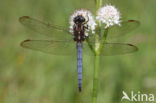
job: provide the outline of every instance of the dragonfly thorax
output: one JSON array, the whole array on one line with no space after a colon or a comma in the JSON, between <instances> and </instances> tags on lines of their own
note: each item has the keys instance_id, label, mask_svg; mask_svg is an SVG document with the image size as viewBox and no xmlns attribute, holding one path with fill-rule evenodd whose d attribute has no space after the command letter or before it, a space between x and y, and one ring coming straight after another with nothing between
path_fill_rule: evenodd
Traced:
<instances>
[{"instance_id":1,"label":"dragonfly thorax","mask_svg":"<svg viewBox=\"0 0 156 103\"><path fill-rule=\"evenodd\" d=\"M74 35L74 41L80 42L84 41L86 37L85 32L87 28L88 30L88 25L87 24L88 20L87 20L81 15L79 15L75 17L73 21L75 22L73 23L75 23L73 27Z\"/></svg>"}]
</instances>

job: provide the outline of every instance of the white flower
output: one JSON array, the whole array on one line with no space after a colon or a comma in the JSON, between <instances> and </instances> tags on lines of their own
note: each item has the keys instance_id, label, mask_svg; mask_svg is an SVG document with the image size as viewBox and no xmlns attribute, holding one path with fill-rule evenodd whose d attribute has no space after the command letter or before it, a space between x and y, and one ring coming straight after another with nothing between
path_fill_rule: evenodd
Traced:
<instances>
[{"instance_id":1,"label":"white flower","mask_svg":"<svg viewBox=\"0 0 156 103\"><path fill-rule=\"evenodd\" d=\"M107 25L104 27L107 28L114 25L115 24L119 25L120 27L120 21L121 23L120 18L120 12L117 10L118 9L111 5L107 5L103 7L102 7L98 10L96 18L98 21L98 22L102 23L101 22Z\"/></svg>"},{"instance_id":2,"label":"white flower","mask_svg":"<svg viewBox=\"0 0 156 103\"><path fill-rule=\"evenodd\" d=\"M74 21L73 22L74 18L80 15L82 15L84 17L86 21L89 20L86 24L87 26L88 24L88 29L86 31L86 36L88 36L88 32L91 31L94 35L95 31L94 32L96 24L96 23L93 16L91 12L85 9L78 9L80 10L75 10L71 16L70 17L70 23L69 21L70 25L70 31L73 35L73 31Z\"/></svg>"}]
</instances>

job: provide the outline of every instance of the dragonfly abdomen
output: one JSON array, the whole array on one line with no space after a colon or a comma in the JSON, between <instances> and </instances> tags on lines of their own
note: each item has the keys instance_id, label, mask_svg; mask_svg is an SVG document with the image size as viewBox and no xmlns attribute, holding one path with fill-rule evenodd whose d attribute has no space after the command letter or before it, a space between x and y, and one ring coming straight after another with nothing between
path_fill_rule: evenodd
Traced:
<instances>
[{"instance_id":1,"label":"dragonfly abdomen","mask_svg":"<svg viewBox=\"0 0 156 103\"><path fill-rule=\"evenodd\" d=\"M77 42L77 71L78 75L77 73L78 77L78 84L79 92L81 92L82 86L82 70L83 66L82 57L82 43L81 42Z\"/></svg>"}]
</instances>

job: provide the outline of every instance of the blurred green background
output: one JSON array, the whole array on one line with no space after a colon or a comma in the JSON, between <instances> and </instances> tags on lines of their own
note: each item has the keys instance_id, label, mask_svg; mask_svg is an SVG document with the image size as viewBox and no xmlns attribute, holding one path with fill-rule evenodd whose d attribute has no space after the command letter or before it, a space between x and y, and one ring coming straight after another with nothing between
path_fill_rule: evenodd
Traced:
<instances>
[{"instance_id":1,"label":"blurred green background","mask_svg":"<svg viewBox=\"0 0 156 103\"><path fill-rule=\"evenodd\" d=\"M0 103L91 103L92 97L93 69L93 57L84 56L83 85L83 89L82 93L78 93L77 83L76 57L56 56L46 54L36 51L29 50L24 48L20 47L20 42L24 40L30 38L39 39L44 39L44 38L25 28L19 23L18 18L22 16L30 16L47 22L62 25L66 25L68 22L70 14L77 8L86 8L90 10L95 14L95 5L94 0L1 0L0 5ZM156 21L156 5L155 7L156 1L154 0L112 0L113 4L121 11L121 16L125 19L138 19L141 23L140 27L133 32L128 34L127 36L121 39L121 42L126 42L134 44L138 46L139 51L133 54L129 54L120 56L103 57L101 61L99 80L98 103L121 103L122 91L124 90L130 95L131 91L144 93L148 94L151 93L156 95L156 46L155 48L156 42L156 33L155 29ZM103 3L104 4L111 2L105 0ZM132 103L125 100L123 103Z\"/></svg>"}]
</instances>

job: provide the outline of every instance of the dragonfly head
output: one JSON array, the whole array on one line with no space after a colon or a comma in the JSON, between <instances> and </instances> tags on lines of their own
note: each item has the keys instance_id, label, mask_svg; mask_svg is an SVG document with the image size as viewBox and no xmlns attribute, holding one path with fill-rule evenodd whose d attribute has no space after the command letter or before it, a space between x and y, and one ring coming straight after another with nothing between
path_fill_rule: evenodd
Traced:
<instances>
[{"instance_id":1,"label":"dragonfly head","mask_svg":"<svg viewBox=\"0 0 156 103\"><path fill-rule=\"evenodd\" d=\"M84 17L81 15L77 15L79 16L76 16L73 20L75 24L84 24L85 20L86 21Z\"/></svg>"},{"instance_id":2,"label":"dragonfly head","mask_svg":"<svg viewBox=\"0 0 156 103\"><path fill-rule=\"evenodd\" d=\"M69 29L70 27L70 33L74 34L74 28L76 28L78 32L79 30L80 32L80 29L84 31L85 29L89 29L86 31L85 32L87 36L89 31L91 31L94 35L95 32L94 31L96 27L96 23L94 19L94 17L91 12L85 9L77 9L79 10L75 10L71 15L69 21L70 25Z\"/></svg>"}]
</instances>

